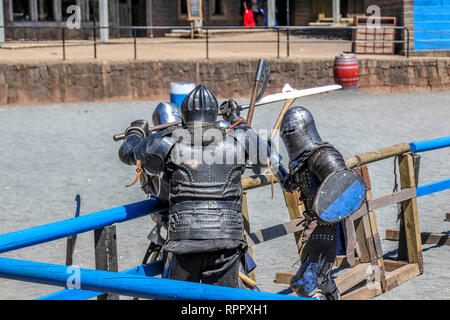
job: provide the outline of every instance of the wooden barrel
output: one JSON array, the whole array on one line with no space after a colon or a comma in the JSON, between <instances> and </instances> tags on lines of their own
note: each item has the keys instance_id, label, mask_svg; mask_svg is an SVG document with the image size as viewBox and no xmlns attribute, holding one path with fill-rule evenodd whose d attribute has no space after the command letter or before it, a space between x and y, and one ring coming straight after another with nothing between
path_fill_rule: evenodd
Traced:
<instances>
[{"instance_id":1,"label":"wooden barrel","mask_svg":"<svg viewBox=\"0 0 450 320\"><path fill-rule=\"evenodd\" d=\"M358 88L359 74L358 60L355 55L351 54L346 55L342 54L341 56L336 56L334 66L334 76L336 84L342 85L343 88Z\"/></svg>"}]
</instances>

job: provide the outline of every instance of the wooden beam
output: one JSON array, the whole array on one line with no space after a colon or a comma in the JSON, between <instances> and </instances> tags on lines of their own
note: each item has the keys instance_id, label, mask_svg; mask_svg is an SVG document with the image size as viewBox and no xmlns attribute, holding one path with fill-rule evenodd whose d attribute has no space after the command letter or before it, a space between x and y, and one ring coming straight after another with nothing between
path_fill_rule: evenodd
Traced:
<instances>
[{"instance_id":1,"label":"wooden beam","mask_svg":"<svg viewBox=\"0 0 450 320\"><path fill-rule=\"evenodd\" d=\"M391 290L401 284L421 274L421 272L417 263L413 264L407 264L389 273L386 277L388 288L388 290Z\"/></svg>"},{"instance_id":2,"label":"wooden beam","mask_svg":"<svg viewBox=\"0 0 450 320\"><path fill-rule=\"evenodd\" d=\"M244 190L249 190L260 187L265 186L270 184L271 179L269 175L255 175L251 176L245 177L241 179L242 186ZM275 177L274 182L274 183L278 183L278 182Z\"/></svg>"},{"instance_id":3,"label":"wooden beam","mask_svg":"<svg viewBox=\"0 0 450 320\"><path fill-rule=\"evenodd\" d=\"M345 159L345 162L348 168L360 167L365 164L392 157L398 155L400 155L410 150L410 145L407 143L401 143L399 144L379 149L374 151L352 156Z\"/></svg>"},{"instance_id":4,"label":"wooden beam","mask_svg":"<svg viewBox=\"0 0 450 320\"><path fill-rule=\"evenodd\" d=\"M367 284L367 285L352 291L342 296L341 295L341 300L368 300L372 298L381 294L382 294L382 290L375 287L374 284Z\"/></svg>"},{"instance_id":5,"label":"wooden beam","mask_svg":"<svg viewBox=\"0 0 450 320\"><path fill-rule=\"evenodd\" d=\"M446 245L450 245L450 236L446 234L434 233L422 232L421 235L421 240L422 244L431 244ZM399 240L399 236L400 230L398 229L386 229L386 239L390 240L397 241Z\"/></svg>"},{"instance_id":6,"label":"wooden beam","mask_svg":"<svg viewBox=\"0 0 450 320\"><path fill-rule=\"evenodd\" d=\"M386 259L384 259L385 270L386 272L390 272L395 271L395 270L408 264L408 262L406 261L401 261Z\"/></svg>"},{"instance_id":7,"label":"wooden beam","mask_svg":"<svg viewBox=\"0 0 450 320\"><path fill-rule=\"evenodd\" d=\"M292 193L283 192L284 197L291 221L304 218L303 213L300 209L298 202L297 196L296 192ZM304 231L299 231L294 233L295 240L299 256L301 256L301 251L303 246L303 242L302 242Z\"/></svg>"},{"instance_id":8,"label":"wooden beam","mask_svg":"<svg viewBox=\"0 0 450 320\"><path fill-rule=\"evenodd\" d=\"M295 276L295 272L291 272L284 271L280 272L277 272L275 278L275 283L282 284L290 284L291 279Z\"/></svg>"},{"instance_id":9,"label":"wooden beam","mask_svg":"<svg viewBox=\"0 0 450 320\"><path fill-rule=\"evenodd\" d=\"M375 212L369 207L369 211L368 215L364 216L362 219L367 246L369 250L371 264L378 267L378 273L379 277L376 277L375 281L380 281L381 288L384 292L387 288L383 258L383 254L382 250L380 237L379 235ZM361 173L364 180L369 186L366 191L366 200L370 202L373 198L371 188L370 180L370 176L366 165L361 168Z\"/></svg>"},{"instance_id":10,"label":"wooden beam","mask_svg":"<svg viewBox=\"0 0 450 320\"><path fill-rule=\"evenodd\" d=\"M345 292L367 279L373 274L373 268L370 263L363 263L365 264L360 264L350 270L339 277L335 278L335 282L338 289L341 293ZM276 275L275 282L279 284L289 284L292 278L296 274L293 272L277 272Z\"/></svg>"},{"instance_id":11,"label":"wooden beam","mask_svg":"<svg viewBox=\"0 0 450 320\"><path fill-rule=\"evenodd\" d=\"M417 198L413 198L402 202L403 210L403 218L404 222L408 255L408 263L417 263L422 273L423 269L422 246L419 224ZM399 167L401 187L403 189L416 187L414 168L413 155L410 153L406 153L399 157Z\"/></svg>"},{"instance_id":12,"label":"wooden beam","mask_svg":"<svg viewBox=\"0 0 450 320\"><path fill-rule=\"evenodd\" d=\"M334 265L337 268L349 268L351 267L347 260L347 257L344 255L340 255L336 257L336 259ZM360 262L360 258L356 256L354 266L358 265Z\"/></svg>"}]
</instances>

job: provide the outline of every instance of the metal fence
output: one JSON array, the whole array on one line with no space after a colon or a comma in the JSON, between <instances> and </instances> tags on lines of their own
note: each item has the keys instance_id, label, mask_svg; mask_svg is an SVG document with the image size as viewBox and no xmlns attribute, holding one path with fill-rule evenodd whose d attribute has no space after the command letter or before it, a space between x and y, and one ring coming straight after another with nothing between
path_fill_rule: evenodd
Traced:
<instances>
[{"instance_id":1,"label":"metal fence","mask_svg":"<svg viewBox=\"0 0 450 320\"><path fill-rule=\"evenodd\" d=\"M286 57L290 57L291 44L298 43L383 43L402 44L407 47L401 51L406 51L406 55L409 59L410 53L410 32L408 28L404 26L301 26L254 27L227 26L203 26L201 29L205 39L191 39L189 43L197 43L205 46L205 58L210 59L210 44L227 43L276 43L277 58L281 58L281 44L286 44ZM0 26L0 28L9 29L46 29L59 30L61 39L56 41L61 44L63 60L66 60L66 48L68 41L66 36L67 32L77 30L91 31L92 39L84 43L93 46L93 58L97 59L97 49L100 31L104 29L111 31L129 30L131 35L132 41L128 42L121 42L121 44L133 44L134 56L134 60L138 59L137 52L138 40L138 31L146 30L151 32L169 30L191 30L191 26L111 26L107 27L93 26L83 26L78 29L70 29L66 27L26 26ZM315 33L316 37L322 32L354 31L358 29L377 29L375 28L399 30L403 35L403 39L399 40L356 40L334 39L314 39L310 38L300 39L292 39L291 36L300 32L314 31L320 31ZM211 33L216 30L236 30L243 31L260 29L274 32L277 36L276 40L211 40ZM187 43L184 41L176 40L166 41L150 40L151 38L148 40L138 42L142 44L174 44ZM19 41L20 43L35 42L37 41ZM45 42L38 39L37 42ZM18 41L6 41L12 43Z\"/></svg>"}]
</instances>

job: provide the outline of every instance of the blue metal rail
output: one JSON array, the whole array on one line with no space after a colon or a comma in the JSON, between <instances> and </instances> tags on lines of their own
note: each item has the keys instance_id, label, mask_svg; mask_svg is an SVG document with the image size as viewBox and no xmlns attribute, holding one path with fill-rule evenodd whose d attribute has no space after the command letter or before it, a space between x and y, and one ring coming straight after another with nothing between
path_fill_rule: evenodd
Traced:
<instances>
[{"instance_id":1,"label":"blue metal rail","mask_svg":"<svg viewBox=\"0 0 450 320\"><path fill-rule=\"evenodd\" d=\"M189 282L157 278L131 274L79 268L78 278L80 289L84 290L114 294L151 299L216 300L311 300L294 296L269 293ZM73 267L69 266L27 261L0 257L0 277L16 280L66 287L71 280Z\"/></svg>"},{"instance_id":2,"label":"blue metal rail","mask_svg":"<svg viewBox=\"0 0 450 320\"><path fill-rule=\"evenodd\" d=\"M448 137L443 137L429 140L414 142L409 143L411 152L421 152L439 149L442 148L449 147L450 145L450 136L446 136Z\"/></svg>"},{"instance_id":3,"label":"blue metal rail","mask_svg":"<svg viewBox=\"0 0 450 320\"><path fill-rule=\"evenodd\" d=\"M0 235L0 253L31 246L58 239L101 228L115 223L122 222L165 210L167 209L167 205L156 199L151 199L139 202L106 210L74 218L56 222L31 228Z\"/></svg>"}]
</instances>

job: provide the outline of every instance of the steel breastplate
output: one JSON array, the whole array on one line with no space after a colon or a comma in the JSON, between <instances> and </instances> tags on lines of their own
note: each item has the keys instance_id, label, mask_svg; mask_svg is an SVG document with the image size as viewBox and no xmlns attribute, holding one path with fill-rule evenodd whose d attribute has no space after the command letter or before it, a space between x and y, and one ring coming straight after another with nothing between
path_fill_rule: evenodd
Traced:
<instances>
[{"instance_id":1,"label":"steel breastplate","mask_svg":"<svg viewBox=\"0 0 450 320\"><path fill-rule=\"evenodd\" d=\"M179 143L175 145L171 153L171 158L174 162L174 169L170 183L170 191L169 195L170 207L169 230L168 229L169 240L228 239L242 240L243 224L241 211L242 205L242 193L241 176L245 169L245 154L243 148L232 139L225 138L224 141L206 146L192 146Z\"/></svg>"}]
</instances>

